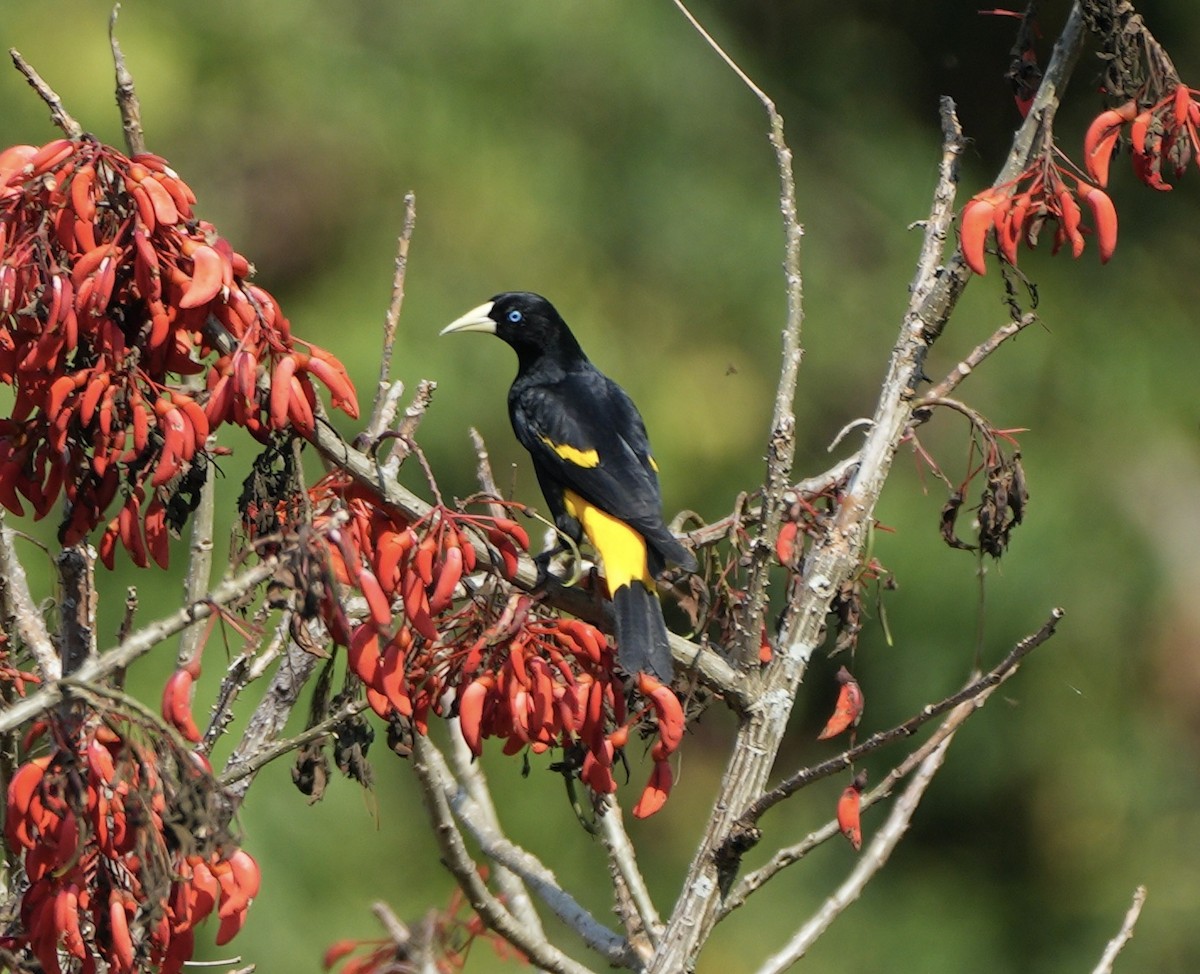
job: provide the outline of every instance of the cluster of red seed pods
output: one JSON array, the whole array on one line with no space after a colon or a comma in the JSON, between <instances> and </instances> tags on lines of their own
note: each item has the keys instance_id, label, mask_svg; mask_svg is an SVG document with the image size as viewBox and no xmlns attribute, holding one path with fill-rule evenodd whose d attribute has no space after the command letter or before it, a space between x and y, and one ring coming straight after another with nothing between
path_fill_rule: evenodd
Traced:
<instances>
[{"instance_id":1,"label":"cluster of red seed pods","mask_svg":"<svg viewBox=\"0 0 1200 974\"><path fill-rule=\"evenodd\" d=\"M979 193L966 204L961 215L960 236L964 260L975 274L986 274L985 250L986 238L993 229L999 251L1010 264L1016 265L1019 246L1023 241L1030 250L1037 246L1044 223L1054 220L1055 228L1052 252L1056 254L1064 245L1069 245L1073 256L1078 259L1085 247L1085 231L1080 200L1090 210L1101 263L1110 260L1117 241L1117 216L1111 200L1103 190L1084 181L1043 155L1015 180Z\"/></svg>"},{"instance_id":2,"label":"cluster of red seed pods","mask_svg":"<svg viewBox=\"0 0 1200 974\"><path fill-rule=\"evenodd\" d=\"M1155 190L1168 191L1173 187L1163 179L1164 170L1170 168L1179 179L1200 151L1200 104L1197 100L1197 91L1182 84L1177 84L1162 97L1148 106L1133 99L1116 108L1100 113L1088 128L1084 142L1084 158L1089 174L1101 186L1107 185L1111 158L1122 130L1128 125L1133 169L1139 180Z\"/></svg>"},{"instance_id":3,"label":"cluster of red seed pods","mask_svg":"<svg viewBox=\"0 0 1200 974\"><path fill-rule=\"evenodd\" d=\"M195 755L179 755L181 760L165 763L161 753L139 742L141 734L124 721L93 718L72 733L59 721L37 723L25 740L28 749L47 736L53 744L48 754L26 760L11 777L6 794L5 839L8 848L20 856L28 886L21 898L19 933L0 939L8 950L30 950L46 973L108 971L119 974L151 969L172 974L192 956L196 926L214 911L219 919L217 944L227 943L240 929L259 886L259 869L251 857L232 842L204 841L203 828L173 820L179 804L196 808L198 801L180 803L181 793L211 794L213 786L205 763ZM192 847L183 848L178 839L191 825Z\"/></svg>"},{"instance_id":4,"label":"cluster of red seed pods","mask_svg":"<svg viewBox=\"0 0 1200 974\"><path fill-rule=\"evenodd\" d=\"M118 542L139 566L167 561L164 501L175 478L204 459L207 436L223 422L237 422L262 439L284 428L313 434L314 376L330 389L333 404L356 417L358 406L344 367L328 352L293 339L289 325L271 294L246 282L253 268L209 223L194 218L192 190L162 158L147 153L131 158L88 137L56 140L41 147L18 145L0 152L0 382L13 387L13 407L0 421L0 504L20 516L28 503L37 518L46 516L62 493L67 501L59 537L64 544L78 543L101 522L113 501L122 498L122 512L108 527L100 552L110 567Z\"/></svg>"},{"instance_id":5,"label":"cluster of red seed pods","mask_svg":"<svg viewBox=\"0 0 1200 974\"><path fill-rule=\"evenodd\" d=\"M531 596L516 594L499 604L493 596L471 596L465 581L476 568L479 545L504 576L514 577L520 555L528 550L528 533L510 518L463 513L439 505L415 520L386 505L375 492L335 472L308 491L313 529L324 538L332 575L340 584L362 594L368 611L360 623L348 623L335 592L322 600L320 613L335 640L347 646L348 667L363 681L371 708L385 720L394 714L411 721L418 734L427 732L429 713L440 714L450 698L468 746L479 755L485 737L501 738L507 755L529 748L536 754L557 747L580 756L579 777L598 794L617 790L612 768L635 720L627 719L625 692L606 636L588 623L541 614ZM671 689L643 675L638 689L655 715L659 739L652 751L656 769L634 813L647 816L662 807L672 784L668 759L683 738L683 710ZM340 511L345 520L333 524Z\"/></svg>"}]
</instances>

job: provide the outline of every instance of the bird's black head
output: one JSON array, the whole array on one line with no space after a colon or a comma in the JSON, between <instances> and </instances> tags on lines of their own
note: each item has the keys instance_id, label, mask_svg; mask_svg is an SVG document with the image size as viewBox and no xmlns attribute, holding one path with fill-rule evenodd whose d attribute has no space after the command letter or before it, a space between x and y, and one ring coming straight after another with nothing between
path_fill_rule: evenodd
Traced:
<instances>
[{"instance_id":1,"label":"bird's black head","mask_svg":"<svg viewBox=\"0 0 1200 974\"><path fill-rule=\"evenodd\" d=\"M529 292L505 292L495 296L488 302L463 315L442 330L441 335L457 332L476 331L492 333L513 347L523 366L545 356L565 364L584 357L583 352L564 321L552 304L542 296Z\"/></svg>"}]
</instances>

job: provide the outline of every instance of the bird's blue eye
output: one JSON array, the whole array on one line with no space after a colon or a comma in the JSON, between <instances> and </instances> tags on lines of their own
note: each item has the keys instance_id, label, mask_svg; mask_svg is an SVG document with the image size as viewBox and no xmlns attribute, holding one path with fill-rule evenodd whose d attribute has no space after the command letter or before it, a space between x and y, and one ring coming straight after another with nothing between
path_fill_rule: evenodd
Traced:
<instances>
[{"instance_id":1,"label":"bird's blue eye","mask_svg":"<svg viewBox=\"0 0 1200 974\"><path fill-rule=\"evenodd\" d=\"M519 324L523 319L523 315L521 311L514 309L508 312L506 316L508 321L513 324Z\"/></svg>"}]
</instances>

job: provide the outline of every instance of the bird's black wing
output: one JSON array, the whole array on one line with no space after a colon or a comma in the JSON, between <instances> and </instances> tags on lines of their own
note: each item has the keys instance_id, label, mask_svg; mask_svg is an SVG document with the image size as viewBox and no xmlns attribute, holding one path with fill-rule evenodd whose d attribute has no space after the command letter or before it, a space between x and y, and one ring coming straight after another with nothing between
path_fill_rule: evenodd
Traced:
<instances>
[{"instance_id":1,"label":"bird's black wing","mask_svg":"<svg viewBox=\"0 0 1200 974\"><path fill-rule=\"evenodd\" d=\"M519 440L531 454L545 493L547 479L559 488L572 490L585 500L637 530L665 560L688 564L692 559L664 526L661 510L661 496L644 424L635 406L623 390L596 369L588 367L561 374L550 381L531 381L515 384L509 404L514 429Z\"/></svg>"}]
</instances>

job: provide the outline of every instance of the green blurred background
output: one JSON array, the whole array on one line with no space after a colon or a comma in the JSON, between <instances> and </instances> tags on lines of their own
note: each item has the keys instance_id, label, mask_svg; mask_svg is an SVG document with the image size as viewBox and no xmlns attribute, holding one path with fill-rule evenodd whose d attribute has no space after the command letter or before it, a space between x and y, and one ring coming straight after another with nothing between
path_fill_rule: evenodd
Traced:
<instances>
[{"instance_id":1,"label":"green blurred background","mask_svg":"<svg viewBox=\"0 0 1200 974\"><path fill-rule=\"evenodd\" d=\"M409 386L432 377L440 389L418 435L448 495L473 491L469 424L486 436L500 480L525 501L540 502L527 462L513 444L502 402L514 365L508 349L483 338L436 339L439 327L500 289L538 289L555 301L597 363L624 383L644 412L662 467L666 505L717 517L758 481L784 312L776 175L761 108L667 2L557 0L133 3L122 10L119 34L139 88L150 147L168 158L199 195L199 211L251 258L301 334L336 350L369 400L406 190L416 191L418 216L395 371ZM1006 559L987 568L982 617L974 557L944 548L936 531L944 491L902 450L878 514L895 533L877 535L876 552L900 584L885 600L893 646L872 614L853 665L869 699L864 731L877 731L957 687L970 669L980 624L985 659L993 662L1059 604L1068 613L1059 633L961 734L893 862L805 959L812 971L1055 972L1090 970L1140 882L1150 901L1119 971L1191 972L1200 968L1200 606L1197 565L1200 416L1193 375L1200 352L1196 174L1169 195L1142 190L1121 160L1112 183L1122 236L1111 264L1023 253L1021 267L1038 283L1042 319L968 381L961 394L1001 427L1019 427L1033 503ZM939 157L938 94L954 96L968 137L962 190L969 196L996 172L1018 120L1002 78L1015 21L977 16L975 3L724 1L695 10L780 106L794 151L804 237L805 357L798 399L798 476L823 470L835 431L870 412L906 299L920 237L906 227L926 215ZM234 949L264 972L316 971L330 941L379 934L368 905L380 897L409 920L450 897L408 769L380 743L373 753L379 786L371 797L339 779L321 804L308 808L282 763L262 774L243 811L247 847L263 865L264 891ZM120 145L103 3L6 0L0 38L32 61L89 131ZM600 848L576 827L556 777L537 759L530 777L489 751L486 761L507 823L602 918L609 908ZM841 841L819 849L717 930L699 970L751 972L852 868L853 854ZM726 756L730 722L714 707L684 746L680 783L663 814L631 827L660 908L670 908ZM936 378L1006 318L996 272L973 283L927 369ZM1200 8L1191 0L1159 0L1142 8L1185 77L1200 85ZM832 700L834 662L820 657L803 690L783 770L834 753L812 739ZM52 139L46 111L14 71L0 72L0 145ZM764 849L796 839L831 815L842 780L825 782L766 817ZM1096 61L1082 61L1059 119L1064 149L1077 155L1085 123L1099 108ZM123 571L103 582L117 596L136 581L147 620L178 600L179 577ZM954 479L964 473L964 428L946 417L921 434ZM139 665L132 679L153 700L173 656L169 647ZM221 483L225 504L235 498L251 446L242 442ZM480 944L468 971L513 970ZM201 694L219 678L222 647L213 641ZM1067 4L1044 4L1047 49ZM866 762L876 780L901 756L894 750ZM35 579L49 593L45 563L29 548ZM203 958L231 957L204 933ZM635 763L630 802L646 771Z\"/></svg>"}]
</instances>

